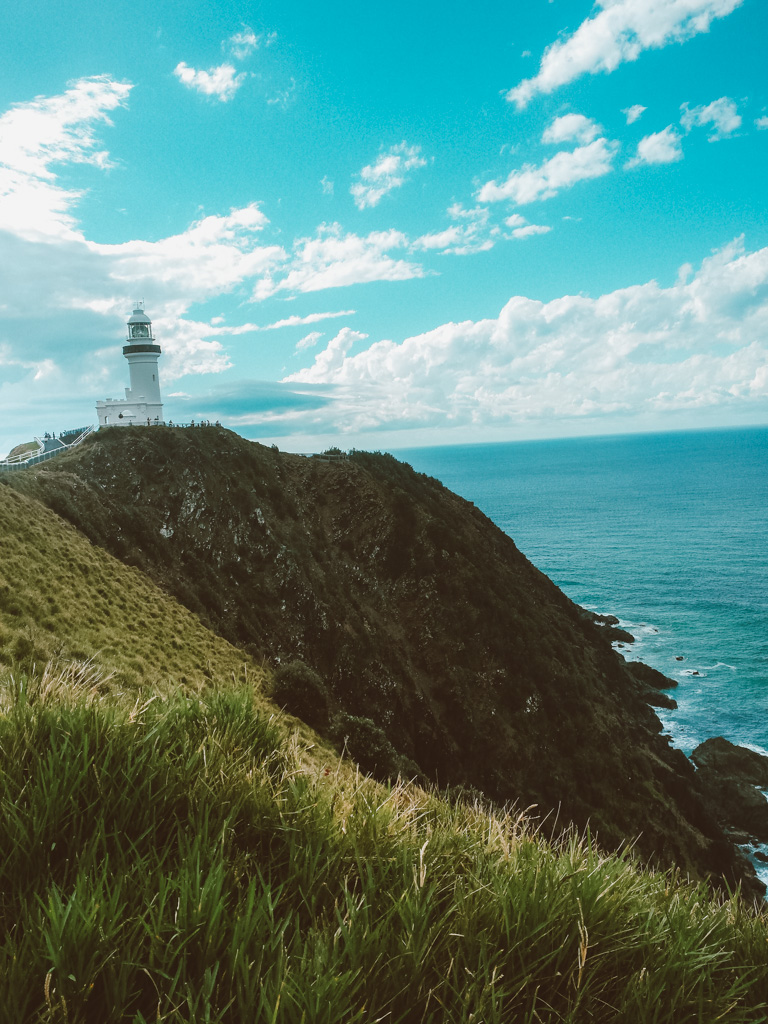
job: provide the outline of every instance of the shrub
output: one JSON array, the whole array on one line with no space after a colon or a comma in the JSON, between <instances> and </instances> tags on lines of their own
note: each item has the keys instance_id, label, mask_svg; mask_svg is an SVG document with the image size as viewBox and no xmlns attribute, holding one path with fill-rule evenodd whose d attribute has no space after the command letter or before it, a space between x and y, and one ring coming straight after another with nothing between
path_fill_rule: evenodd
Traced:
<instances>
[{"instance_id":1,"label":"shrub","mask_svg":"<svg viewBox=\"0 0 768 1024\"><path fill-rule=\"evenodd\" d=\"M274 673L271 691L271 695L275 702L310 725L322 731L328 728L329 706L329 696L324 682L316 672L300 660L294 660L279 667Z\"/></svg>"},{"instance_id":2,"label":"shrub","mask_svg":"<svg viewBox=\"0 0 768 1024\"><path fill-rule=\"evenodd\" d=\"M362 770L380 779L394 779L399 775L406 778L421 778L421 773L416 764L398 753L382 729L369 718L342 713L334 721L333 733L336 741L346 749L347 754L355 760Z\"/></svg>"}]
</instances>

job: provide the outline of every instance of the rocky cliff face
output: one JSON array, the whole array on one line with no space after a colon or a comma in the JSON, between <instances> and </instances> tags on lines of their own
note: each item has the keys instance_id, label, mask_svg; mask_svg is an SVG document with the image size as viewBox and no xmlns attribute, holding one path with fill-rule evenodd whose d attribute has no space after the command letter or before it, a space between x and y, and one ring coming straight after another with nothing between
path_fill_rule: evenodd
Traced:
<instances>
[{"instance_id":1,"label":"rocky cliff face","mask_svg":"<svg viewBox=\"0 0 768 1024\"><path fill-rule=\"evenodd\" d=\"M599 629L516 549L515 544L474 506L389 456L354 453L347 461L329 462L281 454L219 428L159 429L106 431L56 462L17 476L12 484L34 494L113 554L142 568L225 637L276 665L299 658L316 673L329 705L328 725L366 718L379 738L381 729L403 763L442 785L473 786L495 800L535 806L547 829L589 825L605 846L616 847L633 838L645 858L735 880L747 869L697 795L692 764L670 746L646 700L651 687L630 672Z\"/></svg>"}]
</instances>

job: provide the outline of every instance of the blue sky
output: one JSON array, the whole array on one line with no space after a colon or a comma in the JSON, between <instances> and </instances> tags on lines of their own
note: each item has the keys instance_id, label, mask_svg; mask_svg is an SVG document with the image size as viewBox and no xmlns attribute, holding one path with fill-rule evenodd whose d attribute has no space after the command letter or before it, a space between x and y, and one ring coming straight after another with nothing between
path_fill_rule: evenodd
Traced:
<instances>
[{"instance_id":1,"label":"blue sky","mask_svg":"<svg viewBox=\"0 0 768 1024\"><path fill-rule=\"evenodd\" d=\"M128 380L121 347L133 298L143 298L163 349L161 380L169 418L217 418L245 435L300 452L326 446L385 447L768 423L768 221L766 217L768 7L760 0L536 0L524 3L327 4L114 2L108 6L81 2L6 5L0 26L0 453L34 434L94 422L96 399L120 396Z\"/></svg>"}]
</instances>

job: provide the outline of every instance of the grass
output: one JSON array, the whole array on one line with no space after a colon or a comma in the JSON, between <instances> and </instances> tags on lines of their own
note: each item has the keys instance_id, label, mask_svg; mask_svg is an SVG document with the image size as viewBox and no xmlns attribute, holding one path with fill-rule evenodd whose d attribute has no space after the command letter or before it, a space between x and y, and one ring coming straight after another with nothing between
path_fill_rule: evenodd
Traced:
<instances>
[{"instance_id":1,"label":"grass","mask_svg":"<svg viewBox=\"0 0 768 1024\"><path fill-rule=\"evenodd\" d=\"M626 1021L648 1024L766 1020L768 937L765 918L669 874L642 872L627 854L605 856L586 839L571 835L554 847L530 830L524 818L438 797L403 784L384 787L352 773L344 763L306 769L299 749L247 683L233 681L194 695L145 689L111 693L94 667L31 674L5 670L0 688L0 1023L277 1022L284 1024L349 1024L353 1022L537 1022Z\"/></svg>"},{"instance_id":2,"label":"grass","mask_svg":"<svg viewBox=\"0 0 768 1024\"><path fill-rule=\"evenodd\" d=\"M256 680L264 675L248 656L206 629L193 614L158 589L141 571L124 565L96 546L44 506L7 486L0 486L0 664L16 664L29 671L50 661L84 661L95 658L104 672L110 674L112 687L130 688L163 681L189 689L207 685L212 677L244 676L247 671Z\"/></svg>"}]
</instances>

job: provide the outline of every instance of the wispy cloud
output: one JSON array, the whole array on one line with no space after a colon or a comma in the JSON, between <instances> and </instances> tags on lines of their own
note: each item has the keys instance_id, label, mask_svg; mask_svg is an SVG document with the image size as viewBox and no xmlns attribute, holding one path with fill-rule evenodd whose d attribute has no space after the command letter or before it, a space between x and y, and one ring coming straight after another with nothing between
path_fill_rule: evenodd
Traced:
<instances>
[{"instance_id":1,"label":"wispy cloud","mask_svg":"<svg viewBox=\"0 0 768 1024\"><path fill-rule=\"evenodd\" d=\"M108 113L126 104L132 85L126 82L118 82L106 76L96 76L75 81L64 94L48 97L39 97L29 102L17 104L0 117L0 227L24 238L81 238L71 212L81 195L79 191L64 188L56 182L55 166L70 163L88 163L104 169L111 166L108 152L100 147L96 134L96 125L112 125Z\"/></svg>"},{"instance_id":2,"label":"wispy cloud","mask_svg":"<svg viewBox=\"0 0 768 1024\"><path fill-rule=\"evenodd\" d=\"M246 72L237 73L235 67L229 63L225 63L207 70L198 70L181 61L176 67L173 73L184 86L203 95L214 97L222 102L227 102L233 98L238 90L248 77Z\"/></svg>"},{"instance_id":3,"label":"wispy cloud","mask_svg":"<svg viewBox=\"0 0 768 1024\"><path fill-rule=\"evenodd\" d=\"M314 236L299 238L294 244L292 254L259 281L254 292L254 300L264 299L282 290L307 292L376 281L399 281L425 276L421 266L406 259L391 257L390 252L407 249L408 238L396 230L372 232L366 236L345 232L338 223L321 225Z\"/></svg>"},{"instance_id":4,"label":"wispy cloud","mask_svg":"<svg viewBox=\"0 0 768 1024\"><path fill-rule=\"evenodd\" d=\"M561 151L539 165L526 164L522 168L512 171L504 182L489 181L476 194L480 202L491 202L510 200L520 205L549 198L580 181L597 178L609 173L613 168L613 160L619 145L602 137L584 146L580 146L572 151Z\"/></svg>"},{"instance_id":5,"label":"wispy cloud","mask_svg":"<svg viewBox=\"0 0 768 1024\"><path fill-rule=\"evenodd\" d=\"M359 174L359 180L351 185L350 192L359 210L376 206L385 195L404 184L408 171L425 166L427 161L420 155L420 147L408 145L404 142L381 153L375 163L363 167Z\"/></svg>"},{"instance_id":6,"label":"wispy cloud","mask_svg":"<svg viewBox=\"0 0 768 1024\"><path fill-rule=\"evenodd\" d=\"M627 108L623 108L621 112L626 115L626 121L627 125L631 125L637 121L645 111L647 108L639 104L635 104Z\"/></svg>"},{"instance_id":7,"label":"wispy cloud","mask_svg":"<svg viewBox=\"0 0 768 1024\"><path fill-rule=\"evenodd\" d=\"M636 155L629 160L625 166L630 169L642 165L665 164L676 162L683 159L683 154L680 135L674 126L670 125L660 132L647 135L638 142Z\"/></svg>"},{"instance_id":8,"label":"wispy cloud","mask_svg":"<svg viewBox=\"0 0 768 1024\"><path fill-rule=\"evenodd\" d=\"M768 129L768 116L762 116L754 120L755 125L759 130L763 130Z\"/></svg>"},{"instance_id":9,"label":"wispy cloud","mask_svg":"<svg viewBox=\"0 0 768 1024\"><path fill-rule=\"evenodd\" d=\"M741 126L742 118L738 113L736 103L728 97L722 97L706 105L697 106L689 109L688 103L681 104L681 123L687 133L694 127L712 126L708 141L713 142L729 137Z\"/></svg>"},{"instance_id":10,"label":"wispy cloud","mask_svg":"<svg viewBox=\"0 0 768 1024\"><path fill-rule=\"evenodd\" d=\"M295 348L296 353L316 346L321 337L323 337L323 332L313 331L306 335L297 342Z\"/></svg>"},{"instance_id":11,"label":"wispy cloud","mask_svg":"<svg viewBox=\"0 0 768 1024\"><path fill-rule=\"evenodd\" d=\"M519 239L524 239L533 236L545 234L551 230L551 226L532 223L528 223L525 218L518 214L514 214L505 219L505 224L510 228L512 237Z\"/></svg>"},{"instance_id":12,"label":"wispy cloud","mask_svg":"<svg viewBox=\"0 0 768 1024\"><path fill-rule=\"evenodd\" d=\"M244 25L241 31L233 35L221 45L227 51L237 60L241 61L246 59L253 52L262 46L270 46L276 38L276 33L258 34L249 27Z\"/></svg>"},{"instance_id":13,"label":"wispy cloud","mask_svg":"<svg viewBox=\"0 0 768 1024\"><path fill-rule=\"evenodd\" d=\"M447 212L453 223L445 229L420 236L413 241L412 248L416 250L434 250L442 254L465 255L489 250L494 247L495 242L501 235L499 226L489 224L489 211L487 207L477 206L467 209L461 203L453 203Z\"/></svg>"},{"instance_id":14,"label":"wispy cloud","mask_svg":"<svg viewBox=\"0 0 768 1024\"><path fill-rule=\"evenodd\" d=\"M636 60L643 51L685 41L702 32L707 32L713 20L727 16L741 4L744 0L598 0L599 12L586 20L570 35L551 44L544 52L537 75L521 82L507 93L507 99L522 110L537 94L548 94L585 74L610 73L623 63Z\"/></svg>"}]
</instances>

